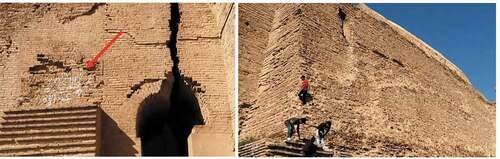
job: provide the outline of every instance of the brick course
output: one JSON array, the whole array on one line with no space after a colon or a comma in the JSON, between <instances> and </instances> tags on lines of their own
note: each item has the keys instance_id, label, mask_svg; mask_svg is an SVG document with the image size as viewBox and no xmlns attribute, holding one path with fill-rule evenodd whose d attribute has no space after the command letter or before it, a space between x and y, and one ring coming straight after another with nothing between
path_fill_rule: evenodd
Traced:
<instances>
[{"instance_id":1,"label":"brick course","mask_svg":"<svg viewBox=\"0 0 500 159\"><path fill-rule=\"evenodd\" d=\"M340 4L277 4L277 6L260 4L240 4L240 74L240 90L240 106L246 107L239 112L245 116L240 116L240 142L267 138L279 142L284 141L286 129L283 124L286 119L295 116L303 116L309 119L308 124L316 125L326 120L333 121L333 127L326 143L335 150L342 149L353 156L495 156L495 104L488 102L470 83L462 72L439 53L400 27L384 18L364 5ZM309 79L313 100L305 106L300 105L297 98L301 75L306 75ZM303 137L313 136L314 128L304 128ZM343 25L338 13L341 11L348 15ZM262 37L255 40L254 36ZM269 23L270 18L274 19Z\"/></svg>"},{"instance_id":2,"label":"brick course","mask_svg":"<svg viewBox=\"0 0 500 159\"><path fill-rule=\"evenodd\" d=\"M170 32L168 27L170 4L24 4L14 5L0 4L0 6L8 9L1 11L0 16L9 18L1 21L3 27L12 31L5 34L0 38L2 51L0 55L0 98L2 110L26 107L55 107L67 105L96 104L100 106L106 116L102 121L102 155L140 155L140 142L136 135L136 115L140 102L149 95L158 91L160 86L160 81L145 83L137 92L132 92L131 87L148 79L165 80L164 74L170 71L172 63L166 45ZM183 74L198 82L205 93L199 93L197 97L207 124L195 127L191 137L192 145L204 145L204 147L191 147L190 155L234 155L233 115L234 67L234 37L234 6L230 4L181 4L181 20L178 45L180 60L180 68ZM90 59L103 47L105 43L113 38L120 31L125 32L108 51L101 57L94 71L85 70L82 63ZM28 68L40 65L46 65L37 60L37 54L43 54L51 60L59 62L72 70L65 72L63 68L49 66L51 73L31 74ZM207 134L217 136L218 140L208 140ZM214 145L225 145L218 148Z\"/></svg>"}]
</instances>

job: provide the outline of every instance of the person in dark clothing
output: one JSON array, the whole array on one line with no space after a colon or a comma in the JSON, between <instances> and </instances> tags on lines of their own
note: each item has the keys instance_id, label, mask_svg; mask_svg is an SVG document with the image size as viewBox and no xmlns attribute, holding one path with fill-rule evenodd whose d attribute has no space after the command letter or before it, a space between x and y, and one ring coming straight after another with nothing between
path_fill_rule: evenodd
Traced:
<instances>
[{"instance_id":1,"label":"person in dark clothing","mask_svg":"<svg viewBox=\"0 0 500 159\"><path fill-rule=\"evenodd\" d=\"M314 136L309 140L307 140L306 139L305 144L303 148L302 147L303 155L306 157L316 157L316 153L318 148L317 147L314 143L316 140Z\"/></svg>"},{"instance_id":2,"label":"person in dark clothing","mask_svg":"<svg viewBox=\"0 0 500 159\"><path fill-rule=\"evenodd\" d=\"M302 84L301 89L298 95L300 100L301 100L303 105L307 104L306 103L306 99L308 94L309 83L307 79L306 79L304 75L301 76Z\"/></svg>"},{"instance_id":3,"label":"person in dark clothing","mask_svg":"<svg viewBox=\"0 0 500 159\"><path fill-rule=\"evenodd\" d=\"M341 25L340 23L342 29L340 29L341 33L344 38L346 38L344 32L345 29L344 26L346 22L347 15L341 10L343 9L339 9L339 11L338 15L341 21Z\"/></svg>"},{"instance_id":4,"label":"person in dark clothing","mask_svg":"<svg viewBox=\"0 0 500 159\"><path fill-rule=\"evenodd\" d=\"M344 24L345 21L347 17L346 13L343 12L342 9L341 10L340 8L338 13L340 20L341 18L341 28L343 28Z\"/></svg>"},{"instance_id":5,"label":"person in dark clothing","mask_svg":"<svg viewBox=\"0 0 500 159\"><path fill-rule=\"evenodd\" d=\"M328 151L329 150L327 146L325 144L324 139L326 135L329 131L331 127L331 121L327 121L322 123L317 126L316 135L315 135L317 139L315 143L316 145L324 150Z\"/></svg>"},{"instance_id":6,"label":"person in dark clothing","mask_svg":"<svg viewBox=\"0 0 500 159\"><path fill-rule=\"evenodd\" d=\"M287 128L287 139L286 141L290 142L291 140L291 138L294 132L294 127L296 126L297 135L300 141L300 124L305 124L307 120L306 118L298 118L294 117L285 121L285 124Z\"/></svg>"}]
</instances>

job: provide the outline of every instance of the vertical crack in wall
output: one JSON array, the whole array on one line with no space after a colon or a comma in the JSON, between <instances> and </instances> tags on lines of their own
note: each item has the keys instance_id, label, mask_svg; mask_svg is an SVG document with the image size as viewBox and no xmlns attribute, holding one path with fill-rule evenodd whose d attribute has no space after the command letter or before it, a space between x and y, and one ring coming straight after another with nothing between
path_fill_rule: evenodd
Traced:
<instances>
[{"instance_id":1,"label":"vertical crack in wall","mask_svg":"<svg viewBox=\"0 0 500 159\"><path fill-rule=\"evenodd\" d=\"M150 95L144 99L139 106L136 121L137 134L141 139L142 156L188 156L188 138L193 130L194 125L204 125L204 119L199 104L198 100L195 94L198 91L203 92L203 90L195 88L201 84L189 77L182 75L179 68L179 60L177 46L180 18L179 4L175 3L170 3L170 9L171 17L169 23L169 27L171 32L169 40L167 40L167 46L170 52L170 56L173 63L171 72L165 75L167 78L162 80L159 92ZM140 88L140 83L131 88L133 91Z\"/></svg>"},{"instance_id":2,"label":"vertical crack in wall","mask_svg":"<svg viewBox=\"0 0 500 159\"><path fill-rule=\"evenodd\" d=\"M179 7L178 3L171 3L170 14L171 12L171 19L169 23L169 27L171 31L170 38L171 39L167 42L167 46L170 51L170 56L173 63L172 67L172 71L174 76L175 82L177 82L181 79L180 74L179 67L178 69L179 59L177 55L177 36L179 28L180 16ZM175 84L174 82L174 86L175 88Z\"/></svg>"},{"instance_id":3,"label":"vertical crack in wall","mask_svg":"<svg viewBox=\"0 0 500 159\"><path fill-rule=\"evenodd\" d=\"M347 55L346 53L347 59L346 57L347 63L346 62L347 68L346 73L341 77L344 77L344 81L342 83L343 85L348 86L352 86L352 85L357 78L359 71L357 67L356 66L356 62L357 64L358 60L355 55L355 51L356 43L354 43L353 35L352 34L352 30L349 29L349 25L347 22L347 15L340 7L338 13L338 14L340 21L341 29L341 33L345 40L346 40L347 46Z\"/></svg>"},{"instance_id":4,"label":"vertical crack in wall","mask_svg":"<svg viewBox=\"0 0 500 159\"><path fill-rule=\"evenodd\" d=\"M193 126L202 122L203 120L197 99L192 88L185 84L185 79L181 74L179 67L179 60L177 46L177 36L179 29L180 16L179 5L171 2L170 7L171 18L169 23L169 27L171 31L170 38L167 42L168 49L170 50L170 56L173 63L172 67L173 85L169 84L172 80L168 74L167 79L163 80L159 92L147 97L141 104L138 113L138 131L141 138L142 152L143 156L188 156L188 138L191 133Z\"/></svg>"}]
</instances>

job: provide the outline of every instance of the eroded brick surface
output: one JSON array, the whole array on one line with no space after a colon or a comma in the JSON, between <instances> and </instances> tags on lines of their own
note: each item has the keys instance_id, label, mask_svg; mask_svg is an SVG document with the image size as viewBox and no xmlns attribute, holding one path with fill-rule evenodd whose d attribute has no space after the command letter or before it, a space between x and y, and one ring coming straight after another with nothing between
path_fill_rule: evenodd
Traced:
<instances>
[{"instance_id":1,"label":"eroded brick surface","mask_svg":"<svg viewBox=\"0 0 500 159\"><path fill-rule=\"evenodd\" d=\"M93 104L100 106L105 115L102 120L102 155L140 155L140 142L136 135L136 117L139 104L149 95L159 91L160 82L171 69L170 54L166 45L170 32L168 27L170 4L1 4L0 19L1 32L0 45L0 106L2 110L30 107L51 107ZM230 4L181 4L181 20L178 44L181 70L183 75L198 83L200 92L196 94L207 124L195 127L190 139L190 155L234 155L233 117L234 65L234 6ZM95 70L89 71L83 68L86 61L90 59L98 52L120 31L125 32L99 61Z\"/></svg>"},{"instance_id":2,"label":"eroded brick surface","mask_svg":"<svg viewBox=\"0 0 500 159\"><path fill-rule=\"evenodd\" d=\"M333 127L327 139L328 146L336 151L352 156L495 156L495 104L489 103L470 83L463 73L439 53L403 29L379 15L364 5L338 4L281 4L277 5L247 4L240 4L240 96L240 142L244 143L261 139L271 139L275 142L282 142L285 138L286 128L282 122L291 117L302 116L309 118L308 124L316 125L326 120L333 121ZM313 100L305 106L300 105L297 98L301 75L305 75L309 78ZM308 137L313 136L314 128L304 128L303 136ZM344 22L339 15L340 10L347 16Z\"/></svg>"}]
</instances>

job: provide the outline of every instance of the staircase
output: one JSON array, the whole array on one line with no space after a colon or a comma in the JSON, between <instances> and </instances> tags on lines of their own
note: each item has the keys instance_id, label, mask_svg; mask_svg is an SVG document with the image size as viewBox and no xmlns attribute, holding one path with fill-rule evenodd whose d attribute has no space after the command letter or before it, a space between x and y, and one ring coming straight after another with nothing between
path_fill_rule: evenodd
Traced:
<instances>
[{"instance_id":1,"label":"staircase","mask_svg":"<svg viewBox=\"0 0 500 159\"><path fill-rule=\"evenodd\" d=\"M3 112L2 120L0 123L0 156L94 156L98 155L98 136L99 129L97 125L99 118L99 110L97 106L73 106L69 107L43 108L25 108L9 110Z\"/></svg>"},{"instance_id":2,"label":"staircase","mask_svg":"<svg viewBox=\"0 0 500 159\"><path fill-rule=\"evenodd\" d=\"M267 152L266 147L267 149L266 142L269 142L265 139L261 139L247 144L245 145L239 146L238 152L240 157L262 157L267 156Z\"/></svg>"},{"instance_id":3,"label":"staircase","mask_svg":"<svg viewBox=\"0 0 500 159\"><path fill-rule=\"evenodd\" d=\"M305 145L302 143L287 142L285 143L277 143L269 140L263 139L239 147L239 156L244 157L299 157L303 157L302 147ZM317 153L317 157L330 157L334 156L333 152L318 150Z\"/></svg>"}]
</instances>

